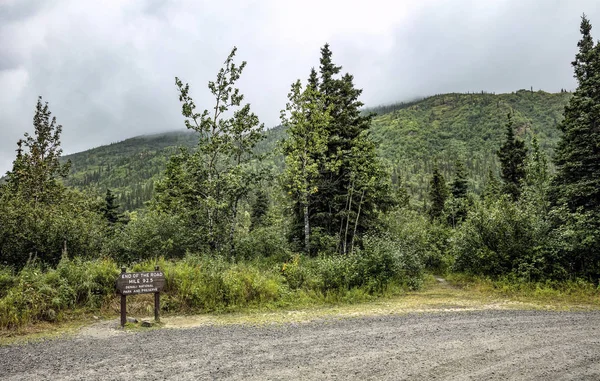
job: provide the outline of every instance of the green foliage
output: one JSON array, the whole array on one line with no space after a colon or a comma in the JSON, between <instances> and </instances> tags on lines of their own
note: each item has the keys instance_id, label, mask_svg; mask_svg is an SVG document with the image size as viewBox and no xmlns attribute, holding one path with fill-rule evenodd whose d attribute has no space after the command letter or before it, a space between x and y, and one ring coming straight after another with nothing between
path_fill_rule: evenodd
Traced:
<instances>
[{"instance_id":1,"label":"green foliage","mask_svg":"<svg viewBox=\"0 0 600 381\"><path fill-rule=\"evenodd\" d=\"M436 166L433 171L430 185L429 198L431 204L429 208L429 214L432 220L435 220L441 218L443 214L446 201L448 197L448 188L444 178Z\"/></svg>"},{"instance_id":2,"label":"green foliage","mask_svg":"<svg viewBox=\"0 0 600 381\"><path fill-rule=\"evenodd\" d=\"M420 264L403 254L386 240L368 239L363 255L326 257L314 259L298 256L283 264L263 261L232 262L221 256L198 256L188 255L178 260L153 259L140 262L130 267L128 271L151 271L157 264L165 274L166 282L161 299L161 308L167 312L179 313L223 311L234 311L248 307L265 307L281 305L297 305L304 301L322 303L331 295L352 297L354 293L379 294L392 285L415 288L420 286L422 275ZM12 329L39 321L59 321L65 319L72 310L100 311L116 304L118 296L114 293L114 283L120 271L117 263L110 259L83 261L79 259L70 260L65 258L53 269L43 269L33 264L16 273L4 268L0 269L0 329Z\"/></svg>"},{"instance_id":3,"label":"green foliage","mask_svg":"<svg viewBox=\"0 0 600 381\"><path fill-rule=\"evenodd\" d=\"M197 232L187 227L188 226L179 215L150 211L139 216L135 214L131 221L122 229L117 230L107 241L103 249L106 254L121 263L128 263L137 262L153 258L163 257L168 259L183 258L188 250L201 249L202 244Z\"/></svg>"},{"instance_id":4,"label":"green foliage","mask_svg":"<svg viewBox=\"0 0 600 381\"><path fill-rule=\"evenodd\" d=\"M329 122L329 111L324 109L324 104L317 90L310 86L303 90L299 80L293 84L288 97L289 101L281 116L283 125L287 127L288 138L282 144L286 167L282 180L285 185L285 189L298 206L303 223L304 250L308 253L310 252L310 211L311 197L319 191L317 183L319 176L319 168L325 159L326 145L328 137L326 128Z\"/></svg>"},{"instance_id":5,"label":"green foliage","mask_svg":"<svg viewBox=\"0 0 600 381\"><path fill-rule=\"evenodd\" d=\"M522 138L532 133L538 137L541 150L551 156L560 134L556 127L563 117L563 110L572 95L567 92L553 94L540 91L534 92L522 90L513 93L503 94L448 94L438 95L405 104L373 109L378 115L373 118L370 130L371 139L376 143L378 155L393 165L402 186L416 204L426 199L430 173L436 160L443 175L452 178L456 157L464 157L471 190L481 194L489 168L497 173L499 166L495 153L501 146L503 139L503 131L497 127L505 123L507 112L512 111L517 132ZM198 134L193 131L179 131L167 133L137 137L64 157L61 161L71 160L72 164L70 176L64 181L66 185L102 194L108 188L113 190L124 210L133 210L143 208L145 202L152 198L155 184L163 173L170 156L178 152L178 146L193 150L198 144ZM265 139L257 143L255 150L256 154L272 153L279 142L285 138L285 128L278 126L265 131ZM270 160L279 173L283 168L283 157L275 155Z\"/></svg>"},{"instance_id":6,"label":"green foliage","mask_svg":"<svg viewBox=\"0 0 600 381\"><path fill-rule=\"evenodd\" d=\"M352 75L347 73L337 78L342 66L336 66L332 60L332 53L327 43L321 50L319 78L315 70L311 71L309 82L318 87L323 103L323 109L329 111L331 118L326 126L327 136L325 158L319 165L319 174L311 218L313 226L320 228L321 234L338 239L337 251L343 254L352 251L362 235L369 231L376 222L380 212L388 210L393 204L394 199L391 195L391 186L389 177L376 153L375 145L369 134L373 115L360 113L363 103L358 100L363 90L355 88Z\"/></svg>"},{"instance_id":7,"label":"green foliage","mask_svg":"<svg viewBox=\"0 0 600 381\"><path fill-rule=\"evenodd\" d=\"M263 189L259 189L256 193L254 201L251 208L251 221L250 230L253 230L257 228L265 225L268 211L269 211L269 199L267 194Z\"/></svg>"},{"instance_id":8,"label":"green foliage","mask_svg":"<svg viewBox=\"0 0 600 381\"><path fill-rule=\"evenodd\" d=\"M11 276L7 282L8 274L5 270L2 274L5 282L11 284L0 296L0 328L15 328L28 323L38 321L52 321L61 320L64 312L76 307L80 308L97 309L108 301L114 294L114 282L119 272L115 263L108 260L96 260L84 262L78 259L72 261L64 259L60 262L56 269L42 270L39 266L31 265L24 268L16 275Z\"/></svg>"},{"instance_id":9,"label":"green foliage","mask_svg":"<svg viewBox=\"0 0 600 381\"><path fill-rule=\"evenodd\" d=\"M178 213L189 227L200 230L204 233L206 245L213 251L227 250L234 255L234 235L238 219L239 205L261 177L250 164L254 157L254 146L263 138L262 129L257 116L251 112L249 103L242 106L243 96L238 89L234 87L246 64L245 62L238 66L233 61L236 51L235 46L217 75L216 82L209 82L208 87L215 100L214 113L205 110L201 113L196 112L196 106L189 92L189 84L184 85L177 77L176 81L186 127L198 133L198 145L196 150L190 153L184 150L171 158L163 179L157 185L153 208L164 213ZM233 111L231 117L226 117L227 113Z\"/></svg>"},{"instance_id":10,"label":"green foliage","mask_svg":"<svg viewBox=\"0 0 600 381\"><path fill-rule=\"evenodd\" d=\"M566 204L572 212L582 207L584 211L593 211L600 214L600 132L598 125L600 121L600 95L598 91L600 84L600 43L595 44L591 35L591 25L584 14L581 23L581 30L582 38L578 44L579 50L573 63L578 86L568 104L564 108L565 117L559 127L563 134L557 148L557 153L554 161L557 168L556 176L553 181L553 191L556 205Z\"/></svg>"},{"instance_id":11,"label":"green foliage","mask_svg":"<svg viewBox=\"0 0 600 381\"><path fill-rule=\"evenodd\" d=\"M58 160L62 152L60 148L60 135L62 131L62 126L56 123L56 118L52 117L48 107L48 103L42 104L42 98L38 97L33 123L35 131L34 137L25 132L25 138L18 141L17 157L13 163L13 169L7 173L6 185L12 194L18 194L26 200L35 203L48 204L60 201L62 190L61 184L57 180L66 176L69 170L70 163L62 164Z\"/></svg>"},{"instance_id":12,"label":"green foliage","mask_svg":"<svg viewBox=\"0 0 600 381\"><path fill-rule=\"evenodd\" d=\"M522 205L512 202L505 196L496 201L489 203L475 202L466 220L457 230L455 238L454 251L456 259L454 270L475 274L492 276L496 277L505 274L513 273L520 278L527 280L534 280L541 279L550 274L552 265L544 254L544 250L550 229L550 225L545 221Z\"/></svg>"},{"instance_id":13,"label":"green foliage","mask_svg":"<svg viewBox=\"0 0 600 381\"><path fill-rule=\"evenodd\" d=\"M525 163L527 155L527 150L524 141L516 138L514 133L512 116L510 112L507 116L508 120L506 127L506 136L505 141L498 152L498 156L501 166L501 177L504 182L503 187L503 192L511 197L515 201L519 199L521 192L521 183L525 176Z\"/></svg>"},{"instance_id":14,"label":"green foliage","mask_svg":"<svg viewBox=\"0 0 600 381\"><path fill-rule=\"evenodd\" d=\"M537 135L542 151L551 156L561 133L556 126L563 118L563 110L572 95L567 92L554 94L541 91L520 90L515 92L503 94L475 93L466 94L454 93L436 95L410 103L387 107L372 120L371 136L376 143L378 154L396 168L415 205L421 205L428 195L429 177L436 163L445 178L452 178L456 158L464 158L466 169L470 176L470 189L477 194L481 194L489 169L498 174L499 162L496 154L504 140L504 130L498 127L505 124L507 112L512 112L516 135L526 140L530 134Z\"/></svg>"},{"instance_id":15,"label":"green foliage","mask_svg":"<svg viewBox=\"0 0 600 381\"><path fill-rule=\"evenodd\" d=\"M600 217L600 97L598 90L600 86L600 43L595 44L591 35L591 24L584 14L580 27L582 37L578 44L579 49L573 64L578 87L564 110L565 117L559 127L563 134L558 146L554 162L558 171L552 181L551 194L555 209L554 214L557 238L554 252L565 261L565 265L569 272L595 280L600 276L600 257L597 250L600 245L600 236L598 232Z\"/></svg>"}]
</instances>

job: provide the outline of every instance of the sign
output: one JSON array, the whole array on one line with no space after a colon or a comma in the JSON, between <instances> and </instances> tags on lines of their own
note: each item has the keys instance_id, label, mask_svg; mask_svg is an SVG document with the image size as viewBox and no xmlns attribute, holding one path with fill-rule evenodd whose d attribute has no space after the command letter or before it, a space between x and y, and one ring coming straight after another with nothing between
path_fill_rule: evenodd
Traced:
<instances>
[{"instance_id":1,"label":"sign","mask_svg":"<svg viewBox=\"0 0 600 381\"><path fill-rule=\"evenodd\" d=\"M122 272L116 282L116 287L121 295L127 295L149 293L156 293L161 291L165 285L165 279L163 271L153 271L151 272L142 272L128 273Z\"/></svg>"},{"instance_id":2,"label":"sign","mask_svg":"<svg viewBox=\"0 0 600 381\"><path fill-rule=\"evenodd\" d=\"M126 323L126 296L128 295L148 293L154 293L154 309L155 321L159 322L160 304L160 291L164 288L165 282L164 273L160 271L159 266L155 266L155 271L147 272L127 273L125 267L121 267L121 272L116 281L116 287L121 295L120 313L121 317L121 326L124 327Z\"/></svg>"}]
</instances>

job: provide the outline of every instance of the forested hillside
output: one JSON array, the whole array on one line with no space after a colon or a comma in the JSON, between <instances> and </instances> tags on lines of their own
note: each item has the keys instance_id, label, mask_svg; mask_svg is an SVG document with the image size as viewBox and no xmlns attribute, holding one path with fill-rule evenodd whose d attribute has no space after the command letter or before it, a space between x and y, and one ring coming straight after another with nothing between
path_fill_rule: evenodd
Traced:
<instances>
[{"instance_id":1,"label":"forested hillside","mask_svg":"<svg viewBox=\"0 0 600 381\"><path fill-rule=\"evenodd\" d=\"M445 94L429 97L417 102L383 107L372 110L379 114L373 121L372 135L378 146L380 155L394 165L412 194L420 198L425 196L434 164L436 161L445 177L449 179L457 160L465 162L472 190L479 193L490 167L497 174L498 164L496 152L500 147L504 134L504 127L508 113L512 111L517 135L528 141L536 134L543 150L551 157L560 135L558 124L563 119L562 112L572 94L567 92L553 94L539 91L520 90L509 94L489 94L485 93L467 94Z\"/></svg>"},{"instance_id":2,"label":"forested hillside","mask_svg":"<svg viewBox=\"0 0 600 381\"><path fill-rule=\"evenodd\" d=\"M542 148L550 156L559 137L558 123L562 120L563 109L572 93L564 92L554 94L540 91L521 90L510 94L490 94L486 93L464 94L457 93L437 95L413 102L379 107L367 110L378 114L373 121L372 136L378 147L378 152L398 174L415 200L421 200L426 194L433 165L436 160L442 173L449 179L458 158L465 163L469 176L471 189L479 193L488 170L497 171L498 163L496 153L501 144L507 113L512 109L518 134L527 140L535 133ZM142 207L152 196L155 182L164 170L168 157L178 151L177 146L192 148L197 144L197 134L186 130L168 133L137 137L63 157L72 162L71 174L66 180L69 185L82 189L90 189L103 194L107 188L111 189L119 196L119 202L125 209L132 210ZM257 151L261 153L272 153L285 134L283 127L277 127L266 131L267 138L258 144ZM279 156L274 156L278 166L283 165Z\"/></svg>"}]
</instances>

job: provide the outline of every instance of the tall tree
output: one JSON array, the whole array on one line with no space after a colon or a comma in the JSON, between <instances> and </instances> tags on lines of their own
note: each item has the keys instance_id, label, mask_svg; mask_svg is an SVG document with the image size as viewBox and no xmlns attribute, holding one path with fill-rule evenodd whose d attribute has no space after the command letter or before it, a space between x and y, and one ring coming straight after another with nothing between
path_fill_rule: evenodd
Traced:
<instances>
[{"instance_id":1,"label":"tall tree","mask_svg":"<svg viewBox=\"0 0 600 381\"><path fill-rule=\"evenodd\" d=\"M455 174L454 179L451 186L451 190L453 197L458 199L462 199L466 198L468 189L468 183L466 170L464 165L462 161L457 161L455 165Z\"/></svg>"},{"instance_id":2,"label":"tall tree","mask_svg":"<svg viewBox=\"0 0 600 381\"><path fill-rule=\"evenodd\" d=\"M317 190L312 198L311 224L324 234L337 239L339 252L346 252L353 241L355 234L361 234L372 226L380 210L384 210L393 204L389 179L375 152L375 146L368 135L373 115L360 112L363 105L359 100L362 90L355 88L352 75L346 74L340 77L341 67L333 63L331 51L327 43L321 50L319 76L313 68L309 78L309 85L319 89L318 93L323 111L327 111L330 116L329 123L325 126L327 134L325 160L320 161L317 182Z\"/></svg>"},{"instance_id":3,"label":"tall tree","mask_svg":"<svg viewBox=\"0 0 600 381\"><path fill-rule=\"evenodd\" d=\"M323 108L323 101L317 89L310 85L303 90L299 80L292 85L291 91L288 95L289 101L281 116L282 124L287 127L288 138L282 142L285 158L286 167L283 176L283 180L288 191L301 210L303 225L304 250L309 254L311 249L310 238L311 230L310 215L311 197L318 192L319 169L323 161L327 146L327 128L330 118L328 110Z\"/></svg>"},{"instance_id":4,"label":"tall tree","mask_svg":"<svg viewBox=\"0 0 600 381\"><path fill-rule=\"evenodd\" d=\"M546 217L549 210L549 184L550 178L548 170L548 162L545 153L541 150L536 136L532 137L531 151L526 160L526 174L523 180L522 191L522 198L525 203L528 204L533 211L541 216Z\"/></svg>"},{"instance_id":5,"label":"tall tree","mask_svg":"<svg viewBox=\"0 0 600 381\"><path fill-rule=\"evenodd\" d=\"M572 64L578 86L564 111L564 119L558 126L563 133L556 150L554 161L557 171L551 186L551 197L555 210L555 215L559 216L557 229L559 246L565 268L596 281L600 274L600 198L600 43L595 44L591 35L592 26L584 14L580 26L582 37L578 44L579 50Z\"/></svg>"},{"instance_id":6,"label":"tall tree","mask_svg":"<svg viewBox=\"0 0 600 381\"><path fill-rule=\"evenodd\" d=\"M264 190L260 189L256 192L256 197L252 205L251 210L251 220L250 231L265 224L265 219L267 215L269 208L269 198L267 194Z\"/></svg>"},{"instance_id":7,"label":"tall tree","mask_svg":"<svg viewBox=\"0 0 600 381\"><path fill-rule=\"evenodd\" d=\"M230 253L234 252L234 236L237 220L239 201L246 197L253 186L259 180L259 176L251 170L250 163L255 158L253 150L256 145L263 137L263 126L256 115L250 111L250 104L242 105L243 96L235 85L247 64L244 60L239 66L235 64L234 59L237 49L234 47L217 75L216 81L210 81L208 87L215 100L215 105L210 111L196 112L196 105L190 94L189 85L182 82L179 78L175 79L186 127L197 132L199 136L197 149L192 153L185 151L171 158L164 180L157 185L154 208L172 213L175 208L186 215L189 222L198 229L211 250L222 250L229 245Z\"/></svg>"},{"instance_id":8,"label":"tall tree","mask_svg":"<svg viewBox=\"0 0 600 381\"><path fill-rule=\"evenodd\" d=\"M583 14L580 27L582 37L578 44L579 50L572 64L574 68L575 76L578 86L564 111L564 120L560 123L559 127L563 134L557 147L554 162L556 166L556 175L553 180L552 190L555 204L566 204L572 212L580 208L584 211L594 211L600 214L600 44L595 44L591 35L592 27L587 17Z\"/></svg>"},{"instance_id":9,"label":"tall tree","mask_svg":"<svg viewBox=\"0 0 600 381\"><path fill-rule=\"evenodd\" d=\"M432 220L439 219L443 215L446 201L448 197L448 189L447 185L443 176L436 165L433 170L433 173L430 185L429 197L431 204L429 210L429 214Z\"/></svg>"},{"instance_id":10,"label":"tall tree","mask_svg":"<svg viewBox=\"0 0 600 381\"><path fill-rule=\"evenodd\" d=\"M25 134L25 138L18 141L17 157L14 161L12 170L7 173L7 183L11 192L20 194L25 200L47 204L59 201L63 188L58 179L66 177L69 171L70 163L61 164L59 158L62 152L60 145L60 135L62 131L62 125L57 124L56 118L51 116L47 102L42 104L42 97L38 97L35 114L33 119L34 135Z\"/></svg>"},{"instance_id":11,"label":"tall tree","mask_svg":"<svg viewBox=\"0 0 600 381\"><path fill-rule=\"evenodd\" d=\"M483 199L486 203L490 203L498 199L500 195L501 191L501 185L497 178L494 174L491 168L490 168L487 175L483 191L482 193Z\"/></svg>"},{"instance_id":12,"label":"tall tree","mask_svg":"<svg viewBox=\"0 0 600 381\"><path fill-rule=\"evenodd\" d=\"M525 162L527 155L527 149L524 142L515 136L511 112L507 115L506 134L505 142L497 153L501 164L501 177L503 181L503 192L511 197L515 202L519 198L521 191L521 184L522 180L525 176Z\"/></svg>"}]
</instances>

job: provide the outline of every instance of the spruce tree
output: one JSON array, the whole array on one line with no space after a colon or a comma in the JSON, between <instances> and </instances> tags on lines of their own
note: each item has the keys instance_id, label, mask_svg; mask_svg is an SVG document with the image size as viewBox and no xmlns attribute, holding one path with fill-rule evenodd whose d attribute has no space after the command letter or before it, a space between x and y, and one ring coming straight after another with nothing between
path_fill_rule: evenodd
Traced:
<instances>
[{"instance_id":1,"label":"spruce tree","mask_svg":"<svg viewBox=\"0 0 600 381\"><path fill-rule=\"evenodd\" d=\"M600 43L595 44L591 35L592 26L584 14L580 26L582 37L578 44L579 50L572 64L578 85L564 112L564 120L558 125L563 134L557 147L554 161L557 171L551 185L551 197L557 218L558 250L562 255L564 267L579 275L585 276L596 281L600 275L600 194Z\"/></svg>"},{"instance_id":2,"label":"spruce tree","mask_svg":"<svg viewBox=\"0 0 600 381\"><path fill-rule=\"evenodd\" d=\"M522 199L534 212L544 218L549 210L549 177L547 157L544 152L540 149L537 137L533 135L531 147L531 152L526 161L526 174L523 180Z\"/></svg>"},{"instance_id":3,"label":"spruce tree","mask_svg":"<svg viewBox=\"0 0 600 381\"><path fill-rule=\"evenodd\" d=\"M494 174L491 168L490 168L487 175L482 195L483 199L486 203L490 203L497 200L499 198L501 190L500 191L501 185L497 178Z\"/></svg>"},{"instance_id":4,"label":"spruce tree","mask_svg":"<svg viewBox=\"0 0 600 381\"><path fill-rule=\"evenodd\" d=\"M317 184L318 191L312 196L312 225L325 235L338 238L338 251L345 253L353 244L355 235L360 235L372 227L379 211L388 209L393 203L389 179L375 152L375 146L368 135L373 115L360 112L363 105L359 100L362 90L355 88L352 75L346 74L340 77L341 67L333 63L331 51L327 43L321 50L319 77L314 69L309 76L309 84L313 86L317 85L322 102L322 108L330 114L330 120L326 127L328 138L326 144L325 159L320 163Z\"/></svg>"},{"instance_id":5,"label":"spruce tree","mask_svg":"<svg viewBox=\"0 0 600 381\"><path fill-rule=\"evenodd\" d=\"M584 211L593 211L600 214L600 43L595 44L591 35L592 26L587 18L583 14L580 27L582 37L578 44L579 51L572 63L578 85L564 112L565 119L560 123L559 127L563 134L556 150L554 161L556 168L556 175L552 182L552 190L554 203L558 205L566 205L572 212L580 208Z\"/></svg>"},{"instance_id":6,"label":"spruce tree","mask_svg":"<svg viewBox=\"0 0 600 381\"><path fill-rule=\"evenodd\" d=\"M440 172L437 166L434 168L432 178L430 184L429 199L431 203L429 210L429 214L432 220L439 219L443 215L446 201L448 197L448 189L447 185L443 176Z\"/></svg>"},{"instance_id":7,"label":"spruce tree","mask_svg":"<svg viewBox=\"0 0 600 381\"><path fill-rule=\"evenodd\" d=\"M506 133L506 137L504 142L497 154L501 164L501 177L503 181L503 193L508 194L514 202L519 198L521 191L521 182L525 175L525 162L527 155L527 149L524 142L516 137L514 133L512 115L510 112L507 116Z\"/></svg>"},{"instance_id":8,"label":"spruce tree","mask_svg":"<svg viewBox=\"0 0 600 381\"><path fill-rule=\"evenodd\" d=\"M251 221L250 230L254 230L256 228L264 225L265 221L269 208L269 200L268 196L266 192L262 190L257 190L256 197L251 207Z\"/></svg>"},{"instance_id":9,"label":"spruce tree","mask_svg":"<svg viewBox=\"0 0 600 381\"><path fill-rule=\"evenodd\" d=\"M467 195L468 187L467 175L466 170L464 165L461 161L457 161L455 165L455 176L451 186L451 191L454 198L459 199L465 199Z\"/></svg>"},{"instance_id":10,"label":"spruce tree","mask_svg":"<svg viewBox=\"0 0 600 381\"><path fill-rule=\"evenodd\" d=\"M119 212L120 205L116 202L117 198L110 189L107 189L105 197L105 202L101 210L103 216L108 223L112 226L118 223L126 223L128 222L123 214Z\"/></svg>"}]
</instances>

